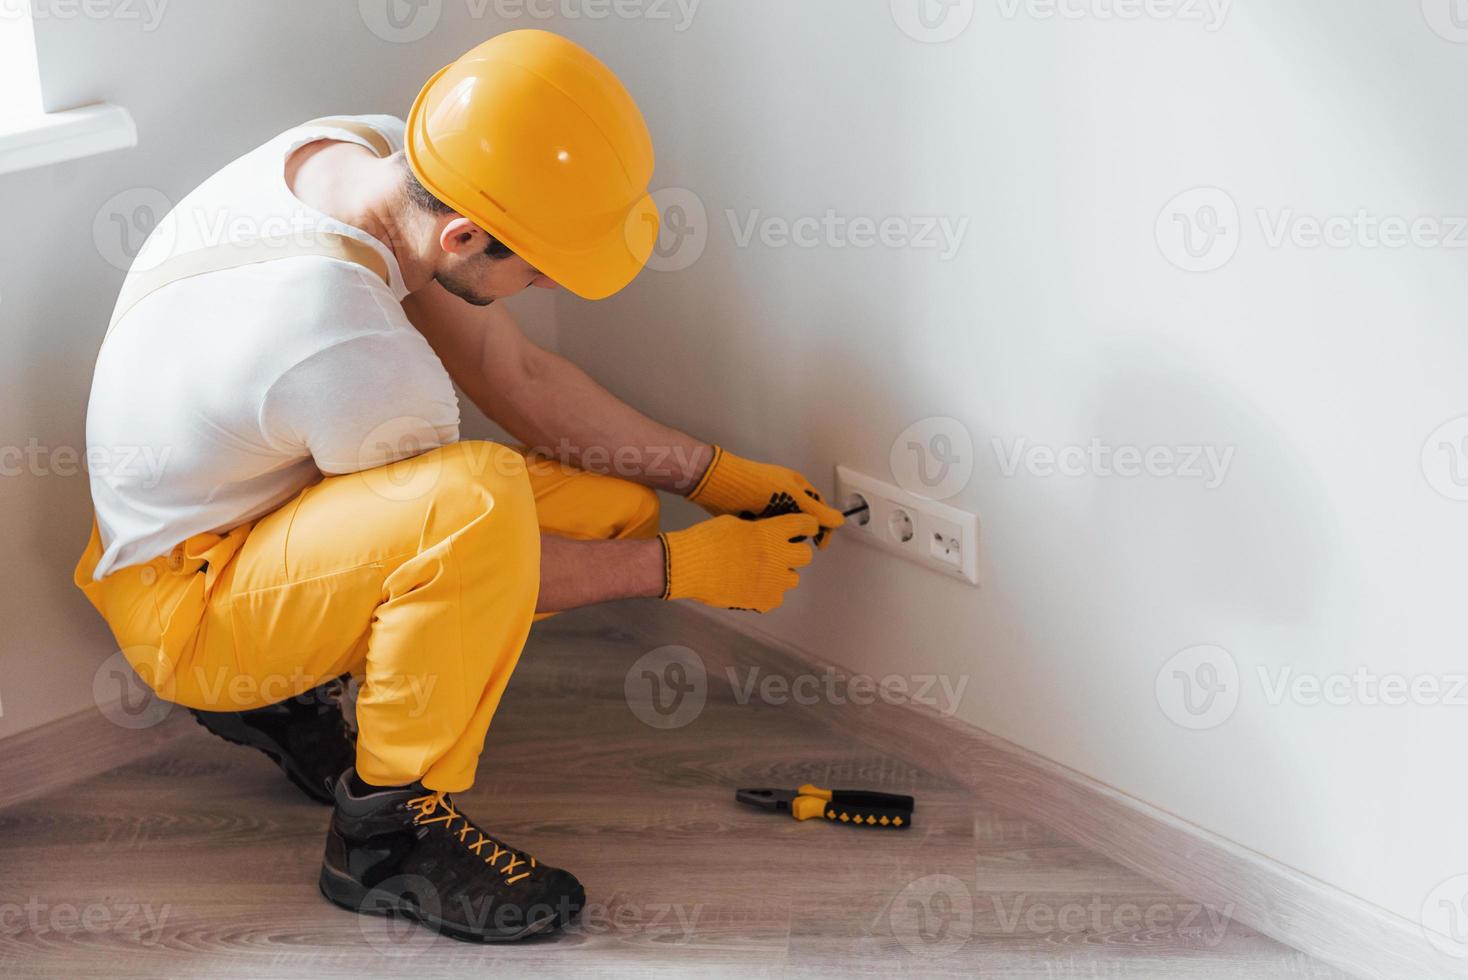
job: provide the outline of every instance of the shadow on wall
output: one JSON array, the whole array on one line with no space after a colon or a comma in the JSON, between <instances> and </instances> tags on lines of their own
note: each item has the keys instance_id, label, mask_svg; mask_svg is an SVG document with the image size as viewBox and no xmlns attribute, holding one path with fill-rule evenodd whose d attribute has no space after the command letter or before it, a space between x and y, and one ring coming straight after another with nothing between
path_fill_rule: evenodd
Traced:
<instances>
[{"instance_id":1,"label":"shadow on wall","mask_svg":"<svg viewBox=\"0 0 1468 980\"><path fill-rule=\"evenodd\" d=\"M1192 618L1198 623L1269 623L1290 626L1310 623L1338 568L1338 546L1328 532L1327 491L1262 412L1255 409L1244 391L1226 387L1202 371L1185 349L1162 347L1155 334L1152 343L1102 351L1100 381L1091 428L1108 446L1161 447L1171 451L1159 457L1162 466L1196 472L1198 476L1097 481L1090 517L1104 524L1108 547L1098 553L1114 562L1113 574L1124 579L1143 569L1165 574L1170 594L1190 597Z\"/></svg>"}]
</instances>

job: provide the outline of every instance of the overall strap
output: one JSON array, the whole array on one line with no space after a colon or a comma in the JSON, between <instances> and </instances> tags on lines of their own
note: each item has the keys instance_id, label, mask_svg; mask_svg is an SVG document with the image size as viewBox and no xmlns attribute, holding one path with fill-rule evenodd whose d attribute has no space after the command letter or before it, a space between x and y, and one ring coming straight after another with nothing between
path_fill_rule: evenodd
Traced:
<instances>
[{"instance_id":1,"label":"overall strap","mask_svg":"<svg viewBox=\"0 0 1468 980\"><path fill-rule=\"evenodd\" d=\"M331 232L311 232L285 236L260 238L219 244L177 255L146 271L128 272L108 327L108 336L127 312L153 292L182 279L265 262L301 256L317 256L337 259L361 266L391 285L391 278L386 260L375 248L360 239ZM363 138L380 158L390 155L391 148L386 138L374 129L355 120L337 117L324 117L305 124L302 128L317 126L341 129Z\"/></svg>"},{"instance_id":2,"label":"overall strap","mask_svg":"<svg viewBox=\"0 0 1468 980\"><path fill-rule=\"evenodd\" d=\"M108 329L109 335L123 316L145 297L169 284L191 277L271 261L301 256L319 256L338 259L364 267L390 285L391 281L386 260L376 249L357 238L328 232L316 232L277 238L261 238L221 244L178 255L145 272L130 272L124 283Z\"/></svg>"}]
</instances>

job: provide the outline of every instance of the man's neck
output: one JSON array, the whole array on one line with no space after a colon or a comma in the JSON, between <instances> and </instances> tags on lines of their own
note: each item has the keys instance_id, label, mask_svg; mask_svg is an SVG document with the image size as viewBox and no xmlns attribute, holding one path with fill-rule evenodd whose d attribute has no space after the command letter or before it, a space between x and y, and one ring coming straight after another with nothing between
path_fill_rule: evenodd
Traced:
<instances>
[{"instance_id":1,"label":"man's neck","mask_svg":"<svg viewBox=\"0 0 1468 980\"><path fill-rule=\"evenodd\" d=\"M433 231L424 224L432 219L414 210L402 194L400 163L394 158L379 158L355 143L339 141L320 141L301 147L287 161L285 171L286 185L300 201L346 224L359 228L381 241L393 252L409 292L415 292L432 282L432 270L422 243Z\"/></svg>"}]
</instances>

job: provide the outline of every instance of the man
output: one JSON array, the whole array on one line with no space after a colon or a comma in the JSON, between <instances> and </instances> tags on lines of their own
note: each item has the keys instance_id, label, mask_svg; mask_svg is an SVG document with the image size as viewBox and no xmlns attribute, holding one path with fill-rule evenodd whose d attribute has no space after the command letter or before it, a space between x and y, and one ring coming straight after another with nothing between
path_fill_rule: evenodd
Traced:
<instances>
[{"instance_id":1,"label":"man","mask_svg":"<svg viewBox=\"0 0 1468 980\"><path fill-rule=\"evenodd\" d=\"M611 72L582 48L545 31L515 31L478 46L427 83L405 123L390 117L327 118L290 130L227 166L186 197L146 243L127 279L97 365L88 419L88 447L167 460L161 481L114 466L91 479L97 522L75 576L137 671L163 697L189 707L212 732L269 753L302 789L335 807L319 884L329 900L358 911L401 911L462 940L510 940L551 929L577 914L585 894L572 874L540 864L469 821L446 795L470 787L489 724L535 616L625 597L658 596L761 611L775 608L840 517L797 472L744 459L650 420L617 400L570 363L529 343L497 300L534 285L601 299L624 287L643 266L657 236L657 212L646 190L653 168L652 144L637 106ZM488 443L459 441L455 385L526 445L558 448L558 462ZM687 530L658 534L657 489L685 495L716 516ZM361 677L355 746L324 689L351 672ZM616 459L616 477L586 471L576 463Z\"/></svg>"}]
</instances>

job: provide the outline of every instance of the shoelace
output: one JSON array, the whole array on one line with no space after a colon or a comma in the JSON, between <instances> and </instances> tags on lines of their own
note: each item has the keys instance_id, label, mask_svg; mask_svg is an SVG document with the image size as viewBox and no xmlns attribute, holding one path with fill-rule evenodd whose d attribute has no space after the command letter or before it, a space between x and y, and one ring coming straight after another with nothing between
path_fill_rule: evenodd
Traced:
<instances>
[{"instance_id":1,"label":"shoelace","mask_svg":"<svg viewBox=\"0 0 1468 980\"><path fill-rule=\"evenodd\" d=\"M404 806L418 811L414 818L414 823L421 826L442 824L444 830L456 836L468 849L505 875L508 885L530 876L530 870L525 870L513 875L515 869L526 865L528 858L528 869L537 868L536 858L515 852L505 847L498 841L485 835L464 816L454 809L443 792L437 792L408 800ZM480 851L487 846L493 847L492 853L485 857ZM499 867L497 863L502 856L509 859L504 867ZM467 839L471 832L479 837L472 845ZM456 831L453 826L455 820L462 821L462 826Z\"/></svg>"}]
</instances>

